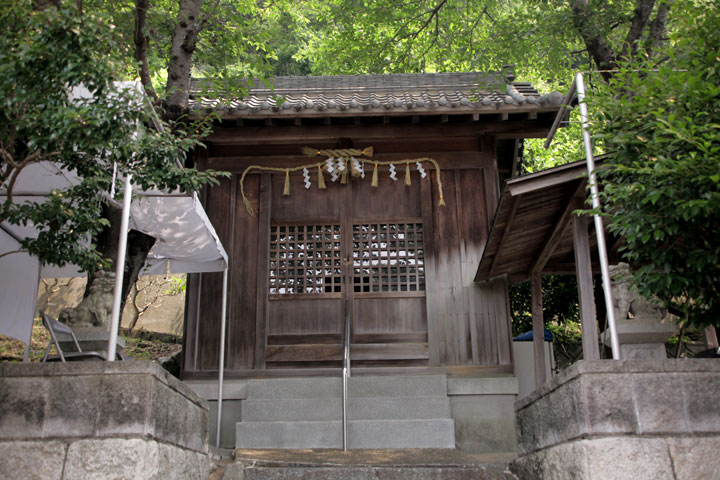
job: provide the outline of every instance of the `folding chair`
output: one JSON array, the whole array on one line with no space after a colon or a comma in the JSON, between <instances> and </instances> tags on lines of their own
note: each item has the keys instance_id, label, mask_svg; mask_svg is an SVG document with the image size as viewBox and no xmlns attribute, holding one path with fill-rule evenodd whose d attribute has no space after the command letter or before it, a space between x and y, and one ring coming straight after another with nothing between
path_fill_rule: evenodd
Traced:
<instances>
[{"instance_id":1,"label":"folding chair","mask_svg":"<svg viewBox=\"0 0 720 480\"><path fill-rule=\"evenodd\" d=\"M95 360L106 360L105 355L95 351L83 351L80 346L74 333L71 328L66 325L59 322L41 310L39 312L42 318L43 325L49 332L51 339L46 349L45 354L41 361L43 362L59 360L63 362L70 361ZM61 348L57 338L58 334L65 334L70 336L78 352L64 352ZM58 356L56 357L49 355L51 348L54 343ZM120 360L125 360L130 358L118 353L116 357Z\"/></svg>"}]
</instances>

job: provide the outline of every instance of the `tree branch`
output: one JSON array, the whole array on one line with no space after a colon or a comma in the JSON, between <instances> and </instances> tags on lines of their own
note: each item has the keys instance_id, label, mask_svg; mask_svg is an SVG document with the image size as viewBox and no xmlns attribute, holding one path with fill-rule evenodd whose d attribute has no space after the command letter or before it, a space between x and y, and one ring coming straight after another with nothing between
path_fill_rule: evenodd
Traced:
<instances>
[{"instance_id":1,"label":"tree branch","mask_svg":"<svg viewBox=\"0 0 720 480\"><path fill-rule=\"evenodd\" d=\"M652 52L658 45L660 45L664 37L668 16L674 0L661 0L658 6L657 12L655 17L650 24L648 36L646 41L645 48L648 53Z\"/></svg>"},{"instance_id":2,"label":"tree branch","mask_svg":"<svg viewBox=\"0 0 720 480\"><path fill-rule=\"evenodd\" d=\"M147 95L152 98L154 103L158 101L158 97L153 87L149 69L147 55L148 37L145 33L146 22L149 0L135 0L135 25L134 40L135 46L134 55L139 71L140 80Z\"/></svg>"},{"instance_id":3,"label":"tree branch","mask_svg":"<svg viewBox=\"0 0 720 480\"><path fill-rule=\"evenodd\" d=\"M0 258L2 258L9 255L17 253L27 253L27 250L21 249L19 250L10 251L0 254Z\"/></svg>"},{"instance_id":4,"label":"tree branch","mask_svg":"<svg viewBox=\"0 0 720 480\"><path fill-rule=\"evenodd\" d=\"M620 55L620 58L628 60L635 56L637 52L638 42L648 22L656 0L638 0L633 13L633 18Z\"/></svg>"},{"instance_id":5,"label":"tree branch","mask_svg":"<svg viewBox=\"0 0 720 480\"><path fill-rule=\"evenodd\" d=\"M608 44L606 39L600 34L600 29L591 20L591 14L588 0L572 0L573 24L583 40L590 55L601 73L602 78L607 82L613 75L607 71L616 69L617 65L617 60L616 56Z\"/></svg>"}]
</instances>

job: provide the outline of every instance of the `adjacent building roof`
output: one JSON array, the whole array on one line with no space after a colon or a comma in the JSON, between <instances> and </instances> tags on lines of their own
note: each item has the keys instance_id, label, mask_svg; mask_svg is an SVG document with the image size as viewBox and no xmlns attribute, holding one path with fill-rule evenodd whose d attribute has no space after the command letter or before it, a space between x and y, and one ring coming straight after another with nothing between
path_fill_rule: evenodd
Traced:
<instances>
[{"instance_id":1,"label":"adjacent building roof","mask_svg":"<svg viewBox=\"0 0 720 480\"><path fill-rule=\"evenodd\" d=\"M506 276L511 283L527 281L533 268L542 262L541 273L556 273L575 274L575 263L571 216L578 206L571 202L575 198L584 201L586 197L587 166L583 160L532 174L516 177L506 181L484 251L475 278L476 283ZM619 242L605 231L611 264L616 262ZM594 225L590 220L590 250L596 252L597 246ZM599 271L595 253L593 254L593 269Z\"/></svg>"},{"instance_id":2,"label":"adjacent building roof","mask_svg":"<svg viewBox=\"0 0 720 480\"><path fill-rule=\"evenodd\" d=\"M222 98L222 94L203 95L203 80L194 80L190 101L190 108L196 110L220 111L225 118L280 116L324 116L444 114L518 112L557 110L564 98L558 91L541 96L529 82L515 82L511 70L501 72L359 75L316 76L304 77L277 77L271 80L272 87L263 86L250 88L245 98Z\"/></svg>"}]
</instances>

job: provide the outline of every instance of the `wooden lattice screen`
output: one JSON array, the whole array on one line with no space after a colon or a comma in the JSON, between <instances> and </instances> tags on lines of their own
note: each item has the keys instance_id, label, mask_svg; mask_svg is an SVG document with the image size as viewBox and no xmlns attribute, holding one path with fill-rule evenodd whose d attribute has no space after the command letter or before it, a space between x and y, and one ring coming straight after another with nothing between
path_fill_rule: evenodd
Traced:
<instances>
[{"instance_id":1,"label":"wooden lattice screen","mask_svg":"<svg viewBox=\"0 0 720 480\"><path fill-rule=\"evenodd\" d=\"M339 225L272 225L270 239L269 290L269 294L316 294L341 292L341 238Z\"/></svg>"},{"instance_id":2,"label":"wooden lattice screen","mask_svg":"<svg viewBox=\"0 0 720 480\"><path fill-rule=\"evenodd\" d=\"M421 223L390 223L386 224L353 224L353 271L355 292L377 292L420 291L425 290L423 227Z\"/></svg>"}]
</instances>

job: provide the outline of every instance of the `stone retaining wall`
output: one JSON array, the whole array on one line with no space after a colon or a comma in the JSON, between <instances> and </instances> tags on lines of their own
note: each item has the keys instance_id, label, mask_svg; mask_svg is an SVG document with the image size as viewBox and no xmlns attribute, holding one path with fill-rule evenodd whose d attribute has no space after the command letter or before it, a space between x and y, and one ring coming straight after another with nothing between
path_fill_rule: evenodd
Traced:
<instances>
[{"instance_id":1,"label":"stone retaining wall","mask_svg":"<svg viewBox=\"0 0 720 480\"><path fill-rule=\"evenodd\" d=\"M205 401L153 362L72 362L39 364L0 364L0 478L46 479L208 479L210 469L208 453L208 407Z\"/></svg>"},{"instance_id":2,"label":"stone retaining wall","mask_svg":"<svg viewBox=\"0 0 720 480\"><path fill-rule=\"evenodd\" d=\"M513 464L512 469L520 479L654 479L686 479L717 478L720 467L720 369L719 360L681 359L671 360L578 362L538 389L516 402L518 447L519 457Z\"/></svg>"}]
</instances>

